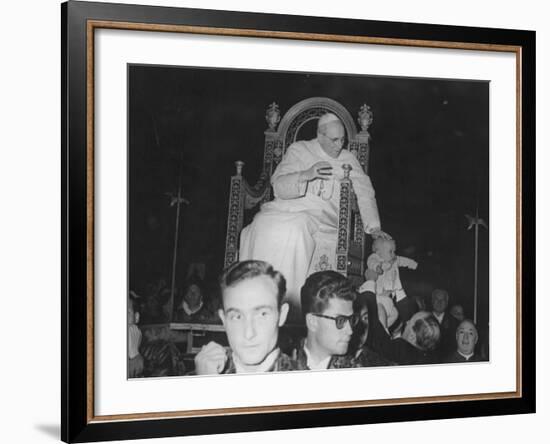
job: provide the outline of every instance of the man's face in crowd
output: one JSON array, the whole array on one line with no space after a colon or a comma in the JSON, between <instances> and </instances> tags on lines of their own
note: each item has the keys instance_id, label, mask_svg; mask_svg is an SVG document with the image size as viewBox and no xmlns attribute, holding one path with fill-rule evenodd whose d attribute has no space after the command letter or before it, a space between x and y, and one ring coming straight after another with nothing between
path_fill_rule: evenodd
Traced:
<instances>
[{"instance_id":1,"label":"man's face in crowd","mask_svg":"<svg viewBox=\"0 0 550 444\"><path fill-rule=\"evenodd\" d=\"M197 284L193 284L188 287L188 288L184 296L185 301L192 307L193 307L199 304L202 300L202 292L200 288Z\"/></svg>"},{"instance_id":2,"label":"man's face in crowd","mask_svg":"<svg viewBox=\"0 0 550 444\"><path fill-rule=\"evenodd\" d=\"M339 155L343 147L345 139L345 131L343 125L337 121L333 121L321 126L319 129L318 140L323 150L332 158L338 158Z\"/></svg>"},{"instance_id":3,"label":"man's face in crowd","mask_svg":"<svg viewBox=\"0 0 550 444\"><path fill-rule=\"evenodd\" d=\"M319 317L315 317L317 327L315 334L317 342L325 351L329 355L342 355L347 353L349 343L353 331L349 321L345 323L344 328L338 329L334 320ZM326 316L336 317L341 315L345 316L349 316L353 314L353 302L337 298L330 298L328 306L322 314Z\"/></svg>"},{"instance_id":4,"label":"man's face in crowd","mask_svg":"<svg viewBox=\"0 0 550 444\"><path fill-rule=\"evenodd\" d=\"M232 350L245 365L257 365L263 362L269 353L276 348L279 327L284 324L288 311L288 304L283 304L279 309L277 294L277 286L269 276L258 276L237 283L233 286L226 288L223 294L223 310L219 310L220 317L225 327L229 344Z\"/></svg>"},{"instance_id":5,"label":"man's face in crowd","mask_svg":"<svg viewBox=\"0 0 550 444\"><path fill-rule=\"evenodd\" d=\"M468 355L474 352L475 345L477 344L478 338L478 333L475 325L469 321L464 321L458 326L456 334L457 348L459 352L465 355Z\"/></svg>"},{"instance_id":6,"label":"man's face in crowd","mask_svg":"<svg viewBox=\"0 0 550 444\"><path fill-rule=\"evenodd\" d=\"M433 294L432 299L432 303L433 311L439 314L444 312L446 310L448 302L447 295L445 292L441 291L437 291Z\"/></svg>"}]
</instances>

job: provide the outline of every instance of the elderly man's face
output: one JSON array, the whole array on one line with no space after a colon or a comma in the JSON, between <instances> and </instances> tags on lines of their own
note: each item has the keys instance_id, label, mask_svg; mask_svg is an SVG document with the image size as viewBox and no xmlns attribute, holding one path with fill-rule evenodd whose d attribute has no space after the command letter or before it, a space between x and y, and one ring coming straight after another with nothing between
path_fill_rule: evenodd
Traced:
<instances>
[{"instance_id":1,"label":"elderly man's face","mask_svg":"<svg viewBox=\"0 0 550 444\"><path fill-rule=\"evenodd\" d=\"M433 311L439 314L444 312L446 310L448 303L448 297L446 293L442 291L437 291L433 294L432 299L432 303Z\"/></svg>"},{"instance_id":2,"label":"elderly man's face","mask_svg":"<svg viewBox=\"0 0 550 444\"><path fill-rule=\"evenodd\" d=\"M343 125L337 121L333 121L320 127L318 137L319 143L326 154L333 158L337 158L342 150L345 139L345 131Z\"/></svg>"},{"instance_id":3,"label":"elderly man's face","mask_svg":"<svg viewBox=\"0 0 550 444\"><path fill-rule=\"evenodd\" d=\"M317 327L315 334L317 342L327 355L341 355L346 354L353 331L349 321L344 324L343 328L339 329L337 328L335 320L326 318L316 317ZM350 316L354 314L352 301L345 300L337 298L331 298L326 309L320 314L331 317L344 316Z\"/></svg>"},{"instance_id":4,"label":"elderly man's face","mask_svg":"<svg viewBox=\"0 0 550 444\"><path fill-rule=\"evenodd\" d=\"M459 352L465 355L468 355L474 352L475 345L477 344L478 338L478 333L476 327L469 321L464 321L458 326L456 334L457 348Z\"/></svg>"},{"instance_id":5,"label":"elderly man's face","mask_svg":"<svg viewBox=\"0 0 550 444\"><path fill-rule=\"evenodd\" d=\"M279 327L284 324L288 311L288 304L283 304L279 309L277 294L277 286L269 276L259 276L239 282L233 286L226 288L223 295L223 310L218 311L225 328L230 347L244 365L257 365L263 362L269 353L276 348Z\"/></svg>"}]
</instances>

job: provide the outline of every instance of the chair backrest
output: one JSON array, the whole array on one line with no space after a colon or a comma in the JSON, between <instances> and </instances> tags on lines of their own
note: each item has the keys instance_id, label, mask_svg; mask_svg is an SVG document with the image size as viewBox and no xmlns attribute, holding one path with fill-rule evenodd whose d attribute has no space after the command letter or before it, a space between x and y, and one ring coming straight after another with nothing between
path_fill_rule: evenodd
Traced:
<instances>
[{"instance_id":1,"label":"chair backrest","mask_svg":"<svg viewBox=\"0 0 550 444\"><path fill-rule=\"evenodd\" d=\"M339 103L329 98L323 97L312 97L299 102L290 108L281 119L278 104L272 103L268 108L266 114L266 120L268 124L268 128L265 132L263 171L269 178L281 160L289 146L297 140L297 136L304 125L313 120L317 120L323 115L330 112L336 115L344 124L348 144L346 148L353 152L366 172L368 168L370 136L368 130L373 118L370 108L365 104L359 109L357 121L360 127L359 132L350 113ZM263 199L269 200L271 195Z\"/></svg>"},{"instance_id":2,"label":"chair backrest","mask_svg":"<svg viewBox=\"0 0 550 444\"><path fill-rule=\"evenodd\" d=\"M265 138L263 172L264 180L269 181L272 174L291 144L301 139L300 130L311 121L315 121L327 113L333 113L340 119L344 126L348 143L346 148L353 153L361 165L365 173L368 173L370 145L370 135L368 130L373 121L373 114L369 106L364 104L360 107L357 113L358 128L352 116L344 106L332 99L324 97L313 97L298 102L287 111L281 119L277 103L271 103L266 112L266 120L269 128L265 131ZM339 225L343 225L338 231L337 271L341 272L357 284L362 280L364 264L365 248L363 227L355 196L352 191L348 204L340 205ZM261 202L265 202L272 199L272 190L269 186Z\"/></svg>"},{"instance_id":3,"label":"chair backrest","mask_svg":"<svg viewBox=\"0 0 550 444\"><path fill-rule=\"evenodd\" d=\"M328 112L337 115L344 125L348 142L347 148L355 155L365 172L368 170L370 136L368 130L373 120L373 115L368 105L364 104L359 108L357 120L360 129L359 132L349 112L339 103L331 99L323 97L313 97L299 102L289 109L282 118L277 104L273 103L267 108L266 117L268 127L265 131L264 155L262 172L256 185L250 187L242 175L243 162L236 161L237 172L231 179L228 208L226 243L224 266L226 267L238 260L239 237L243 226L245 209L258 208L258 204L272 199L272 190L269 185L271 176L290 145L296 141L301 129L309 122L317 119ZM343 269L346 275L350 276L350 269L357 269L353 274L361 277L364 252L363 228L354 193L344 207L340 206L340 212L347 215L349 207L352 217L345 216L345 229L339 231L339 245L342 244L342 260L338 270ZM347 257L356 256L351 262L359 265L349 266Z\"/></svg>"}]
</instances>

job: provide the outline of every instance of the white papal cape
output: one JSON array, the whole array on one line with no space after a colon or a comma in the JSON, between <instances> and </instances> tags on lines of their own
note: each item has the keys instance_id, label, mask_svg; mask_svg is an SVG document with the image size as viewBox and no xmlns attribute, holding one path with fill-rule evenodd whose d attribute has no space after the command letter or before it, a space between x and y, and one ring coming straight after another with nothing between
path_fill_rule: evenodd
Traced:
<instances>
[{"instance_id":1,"label":"white papal cape","mask_svg":"<svg viewBox=\"0 0 550 444\"><path fill-rule=\"evenodd\" d=\"M342 150L338 158L334 159L324 152L316 138L312 140L296 142L290 146L271 178L275 199L262 205L251 224L244 228L241 234L239 260L253 259L262 260L270 263L285 276L287 284L287 298L296 319L296 312L300 307L300 289L308 275L312 272L312 260L317 242L321 239L327 239L335 245L332 249L335 255L336 249L340 183L344 176L343 164L350 164L352 168L350 175L358 201L359 210L367 233L380 228L379 216L373 187L370 180L353 154L346 150ZM320 161L328 161L333 168L333 178L325 181L317 179L308 183L299 181L300 173Z\"/></svg>"}]
</instances>

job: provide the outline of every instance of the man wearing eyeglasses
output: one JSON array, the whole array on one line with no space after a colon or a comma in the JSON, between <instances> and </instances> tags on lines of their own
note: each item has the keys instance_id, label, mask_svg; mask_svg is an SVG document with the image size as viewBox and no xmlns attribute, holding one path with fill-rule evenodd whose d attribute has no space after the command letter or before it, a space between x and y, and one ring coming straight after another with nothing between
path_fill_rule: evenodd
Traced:
<instances>
[{"instance_id":1,"label":"man wearing eyeglasses","mask_svg":"<svg viewBox=\"0 0 550 444\"><path fill-rule=\"evenodd\" d=\"M315 268L313 261L314 252L317 244L335 244L337 235L340 183L344 176L343 164L351 165L350 176L356 196L365 231L375 237L391 238L381 228L375 194L370 180L353 154L344 148L346 135L344 126L336 115L328 113L319 118L316 138L308 141L298 141L289 146L282 160L272 175L271 180L275 199L262 205L251 224L242 230L239 256L240 260L257 259L269 262L284 275L287 281L287 299L291 306L291 317L294 321L300 314L300 290L306 278ZM335 251L335 246L328 251Z\"/></svg>"},{"instance_id":2,"label":"man wearing eyeglasses","mask_svg":"<svg viewBox=\"0 0 550 444\"><path fill-rule=\"evenodd\" d=\"M347 355L349 343L353 332L353 327L359 322L359 316L355 314L353 305L356 294L348 279L336 271L329 270L314 273L307 278L305 283L301 290L301 302L307 329L307 334L293 354L298 370L315 370L354 367L358 366L352 356Z\"/></svg>"}]
</instances>

